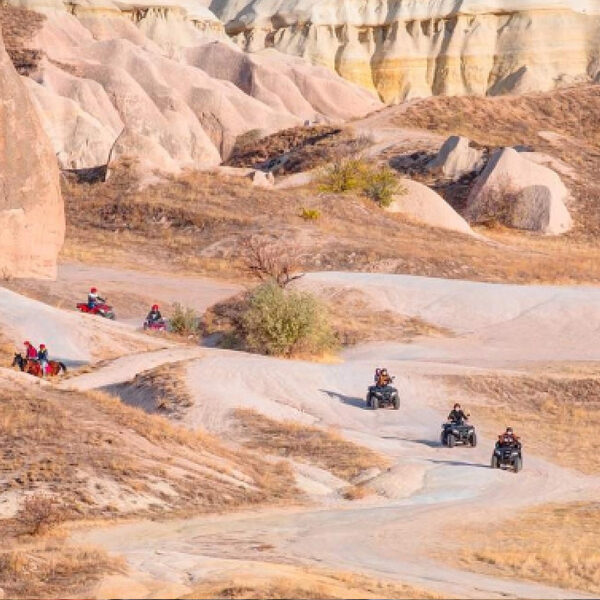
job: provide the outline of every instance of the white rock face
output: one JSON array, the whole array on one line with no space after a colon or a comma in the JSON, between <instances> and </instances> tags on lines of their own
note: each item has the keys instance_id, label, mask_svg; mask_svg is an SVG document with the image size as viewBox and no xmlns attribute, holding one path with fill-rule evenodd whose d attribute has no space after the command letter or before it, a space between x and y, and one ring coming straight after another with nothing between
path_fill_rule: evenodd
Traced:
<instances>
[{"instance_id":1,"label":"white rock face","mask_svg":"<svg viewBox=\"0 0 600 600\"><path fill-rule=\"evenodd\" d=\"M400 194L394 197L394 200L387 210L394 213L401 213L416 221L430 226L472 235L474 234L468 223L438 194L427 186L409 179L402 179L401 184L406 190L406 194Z\"/></svg>"},{"instance_id":2,"label":"white rock face","mask_svg":"<svg viewBox=\"0 0 600 600\"><path fill-rule=\"evenodd\" d=\"M432 2L421 0L366 0L362 2L341 2L334 0L213 0L210 6L243 48L253 51L271 46L281 51L307 58L316 64L328 66L350 80L377 91L386 102L397 102L405 99L432 95L497 94L551 89L555 86L581 80L595 80L599 70L600 4L594 0L443 0Z\"/></svg>"},{"instance_id":3,"label":"white rock face","mask_svg":"<svg viewBox=\"0 0 600 600\"><path fill-rule=\"evenodd\" d=\"M258 55L248 56L228 39L219 20L204 6L184 0L161 0L160 5L106 0L92 0L67 6L58 0L12 0L44 14L46 19L32 44L46 55L27 86L63 169L84 169L106 164L110 155L113 160L125 156L136 159L139 169L175 172L183 168L212 168L228 156L239 135L259 127L265 135L309 121L334 122L363 115L382 106L375 96L322 67L316 67L301 59L270 50Z\"/></svg>"},{"instance_id":4,"label":"white rock face","mask_svg":"<svg viewBox=\"0 0 600 600\"><path fill-rule=\"evenodd\" d=\"M444 176L453 180L459 179L462 175L476 171L482 168L484 163L482 151L471 147L469 139L461 136L451 136L444 142L437 155L427 166L429 170L443 174Z\"/></svg>"},{"instance_id":5,"label":"white rock face","mask_svg":"<svg viewBox=\"0 0 600 600\"><path fill-rule=\"evenodd\" d=\"M472 190L467 202L467 213L472 220L478 221L492 217L497 218L512 227L551 234L562 234L572 227L572 220L565 203L569 196L567 189L558 175L550 169L527 160L526 153L520 154L511 148L504 148L493 155Z\"/></svg>"},{"instance_id":6,"label":"white rock face","mask_svg":"<svg viewBox=\"0 0 600 600\"><path fill-rule=\"evenodd\" d=\"M0 33L0 233L0 276L50 278L56 277L57 257L63 244L65 229L64 207L59 184L59 172L50 142L44 132L26 90L5 50L2 38Z\"/></svg>"}]
</instances>

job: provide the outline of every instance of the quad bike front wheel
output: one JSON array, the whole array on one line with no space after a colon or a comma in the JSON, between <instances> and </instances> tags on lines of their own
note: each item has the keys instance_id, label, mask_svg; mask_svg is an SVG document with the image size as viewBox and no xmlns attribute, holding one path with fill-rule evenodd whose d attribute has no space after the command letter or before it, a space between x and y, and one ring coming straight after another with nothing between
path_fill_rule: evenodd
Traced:
<instances>
[{"instance_id":1,"label":"quad bike front wheel","mask_svg":"<svg viewBox=\"0 0 600 600\"><path fill-rule=\"evenodd\" d=\"M449 448L453 448L455 445L455 441L456 441L454 436L452 433L448 433L446 439L447 445Z\"/></svg>"},{"instance_id":2,"label":"quad bike front wheel","mask_svg":"<svg viewBox=\"0 0 600 600\"><path fill-rule=\"evenodd\" d=\"M513 465L513 469L515 473L518 473L522 468L522 458L518 457L514 460Z\"/></svg>"},{"instance_id":3,"label":"quad bike front wheel","mask_svg":"<svg viewBox=\"0 0 600 600\"><path fill-rule=\"evenodd\" d=\"M491 459L491 468L495 469L499 468L499 464L498 457L494 454Z\"/></svg>"},{"instance_id":4,"label":"quad bike front wheel","mask_svg":"<svg viewBox=\"0 0 600 600\"><path fill-rule=\"evenodd\" d=\"M394 410L399 410L400 406L400 400L399 395L395 394L393 398L393 406Z\"/></svg>"},{"instance_id":5,"label":"quad bike front wheel","mask_svg":"<svg viewBox=\"0 0 600 600\"><path fill-rule=\"evenodd\" d=\"M377 396L373 395L371 397L371 407L373 410L377 410L379 407L379 400Z\"/></svg>"},{"instance_id":6,"label":"quad bike front wheel","mask_svg":"<svg viewBox=\"0 0 600 600\"><path fill-rule=\"evenodd\" d=\"M469 439L469 444L470 442L471 447L475 447L477 444L477 437L475 432L473 432Z\"/></svg>"}]
</instances>

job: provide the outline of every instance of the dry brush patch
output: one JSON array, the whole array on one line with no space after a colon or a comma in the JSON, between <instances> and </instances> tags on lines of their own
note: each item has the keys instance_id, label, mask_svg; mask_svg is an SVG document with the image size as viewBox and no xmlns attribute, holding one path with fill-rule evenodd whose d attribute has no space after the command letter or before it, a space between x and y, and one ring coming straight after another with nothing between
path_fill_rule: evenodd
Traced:
<instances>
[{"instance_id":1,"label":"dry brush patch","mask_svg":"<svg viewBox=\"0 0 600 600\"><path fill-rule=\"evenodd\" d=\"M385 457L365 447L347 440L334 430L325 430L318 427L301 424L291 421L275 421L251 409L238 408L234 414L240 424L244 446L256 450L265 451L278 456L289 457L313 464L329 471L341 479L351 480L365 470L373 467L386 468L390 464Z\"/></svg>"},{"instance_id":2,"label":"dry brush patch","mask_svg":"<svg viewBox=\"0 0 600 600\"><path fill-rule=\"evenodd\" d=\"M475 399L472 409L473 423L481 423L489 433L500 433L499 428L510 424L522 439L525 453L540 454L559 464L592 474L600 473L600 438L598 434L600 427L600 379L596 375L562 376L557 374L552 376L498 376L494 375L464 376L454 375L443 377L457 392L457 396L466 393Z\"/></svg>"},{"instance_id":3,"label":"dry brush patch","mask_svg":"<svg viewBox=\"0 0 600 600\"><path fill-rule=\"evenodd\" d=\"M340 599L344 598L371 599L391 598L400 599L430 599L442 597L425 590L394 582L376 579L363 574L270 563L262 568L260 564L252 571L242 568L236 577L210 580L197 587L185 598L209 598L238 599L250 598L263 599L286 599L295 598L318 599Z\"/></svg>"},{"instance_id":4,"label":"dry brush patch","mask_svg":"<svg viewBox=\"0 0 600 600\"><path fill-rule=\"evenodd\" d=\"M422 226L383 211L372 202L352 194L323 193L311 188L291 190L262 190L243 180L193 172L164 179L141 190L132 172L120 164L107 183L78 183L69 178L62 178L67 217L67 238L62 257L89 263L118 265L135 269L139 267L137 257L144 255L146 268L207 275L247 282L248 275L244 259L243 239L256 235L285 241L300 249L302 258L299 268L303 270L353 270L399 273L490 281L573 283L600 281L600 263L597 246L569 238L552 239L546 236L501 231L493 233L503 247L455 233ZM320 212L319 220L308 221L299 216L306 205Z\"/></svg>"},{"instance_id":5,"label":"dry brush patch","mask_svg":"<svg viewBox=\"0 0 600 600\"><path fill-rule=\"evenodd\" d=\"M532 508L520 517L499 523L492 527L478 527L468 530L461 538L462 548L455 555L458 566L495 576L532 580L550 585L583 591L589 594L600 594L600 529L598 525L599 503L580 503L549 505Z\"/></svg>"}]
</instances>

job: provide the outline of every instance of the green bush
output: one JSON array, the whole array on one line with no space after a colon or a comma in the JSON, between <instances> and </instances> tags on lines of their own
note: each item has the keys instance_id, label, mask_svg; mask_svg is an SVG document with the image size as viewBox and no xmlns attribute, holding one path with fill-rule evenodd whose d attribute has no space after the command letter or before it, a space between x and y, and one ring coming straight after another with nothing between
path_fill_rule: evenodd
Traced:
<instances>
[{"instance_id":1,"label":"green bush","mask_svg":"<svg viewBox=\"0 0 600 600\"><path fill-rule=\"evenodd\" d=\"M200 321L194 309L187 307L185 307L178 303L174 303L174 307L173 314L169 320L170 330L175 333L188 336L198 334L200 327Z\"/></svg>"},{"instance_id":2,"label":"green bush","mask_svg":"<svg viewBox=\"0 0 600 600\"><path fill-rule=\"evenodd\" d=\"M388 207L392 203L394 194L406 193L399 183L393 170L386 165L376 168L372 168L365 173L362 187L363 191L367 197L373 200L383 207Z\"/></svg>"},{"instance_id":3,"label":"green bush","mask_svg":"<svg viewBox=\"0 0 600 600\"><path fill-rule=\"evenodd\" d=\"M305 220L318 220L321 216L321 212L317 209L310 209L302 207L300 214L300 217L304 219Z\"/></svg>"},{"instance_id":4,"label":"green bush","mask_svg":"<svg viewBox=\"0 0 600 600\"><path fill-rule=\"evenodd\" d=\"M337 193L341 193L362 188L365 173L368 168L368 164L363 159L359 158L343 157L336 160L323 170L320 179L320 187L322 191Z\"/></svg>"},{"instance_id":5,"label":"green bush","mask_svg":"<svg viewBox=\"0 0 600 600\"><path fill-rule=\"evenodd\" d=\"M248 307L242 317L243 331L246 345L249 350L269 355L284 356L289 357L295 355L319 355L336 347L336 340L328 321L327 310L316 298L308 293L284 290L273 281L259 287L250 295Z\"/></svg>"}]
</instances>

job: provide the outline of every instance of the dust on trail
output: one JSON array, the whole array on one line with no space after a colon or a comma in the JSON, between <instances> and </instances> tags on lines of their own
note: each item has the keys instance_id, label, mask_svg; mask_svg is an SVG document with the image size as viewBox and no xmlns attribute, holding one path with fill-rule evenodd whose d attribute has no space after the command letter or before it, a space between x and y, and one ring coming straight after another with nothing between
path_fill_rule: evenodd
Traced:
<instances>
[{"instance_id":1,"label":"dust on trail","mask_svg":"<svg viewBox=\"0 0 600 600\"><path fill-rule=\"evenodd\" d=\"M188 359L185 384L194 401L182 423L228 436L231 431L233 407L247 406L274 418L336 427L345 437L386 454L395 465L389 472L374 476L372 483L382 494L354 502L342 501L334 488L313 497L314 505L300 509L258 511L164 522L140 522L73 533L76 541L95 544L126 557L138 582L147 580L166 597L194 584L195 580L225 572L235 562L241 566L260 561L301 563L357 571L460 597L584 598L584 593L466 572L430 560L426 550L472 524L510 518L526 507L549 502L597 498L600 493L600 479L569 470L528 454L525 440L525 468L517 475L488 468L493 442L481 436L477 448L441 448L438 443L440 427L452 400L440 380L430 374L522 370L545 359L600 361L596 342L600 320L600 292L598 288L500 285L393 275L324 273L308 275L299 282L303 288L331 296L336 290L354 286L369 294L374 306L421 318L455 331L454 337L417 340L414 344L372 344L345 351L343 363L330 365L277 359L224 350L175 347L123 357L101 369L64 382L79 389L99 388L133 379L136 373L169 361ZM384 364L395 375L402 402L400 411L364 409L364 394L375 366Z\"/></svg>"}]
</instances>

